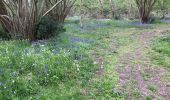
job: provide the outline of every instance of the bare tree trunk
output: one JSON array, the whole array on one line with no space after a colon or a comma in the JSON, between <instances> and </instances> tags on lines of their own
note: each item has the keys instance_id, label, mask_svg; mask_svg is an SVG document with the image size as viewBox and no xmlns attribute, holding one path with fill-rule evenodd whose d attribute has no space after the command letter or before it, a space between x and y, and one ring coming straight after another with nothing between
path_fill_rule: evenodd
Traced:
<instances>
[{"instance_id":1,"label":"bare tree trunk","mask_svg":"<svg viewBox=\"0 0 170 100\"><path fill-rule=\"evenodd\" d=\"M166 10L165 6L165 2L166 1L162 0L162 10L163 8L162 15L162 19L164 19L166 14L165 8Z\"/></svg>"},{"instance_id":2,"label":"bare tree trunk","mask_svg":"<svg viewBox=\"0 0 170 100\"><path fill-rule=\"evenodd\" d=\"M114 17L115 19L116 12L116 8L114 3L113 0L109 0L111 9L113 19Z\"/></svg>"},{"instance_id":3,"label":"bare tree trunk","mask_svg":"<svg viewBox=\"0 0 170 100\"><path fill-rule=\"evenodd\" d=\"M157 0L136 0L136 2L138 9L139 17L141 21L141 23L148 23L149 21L150 14L153 7Z\"/></svg>"},{"instance_id":4,"label":"bare tree trunk","mask_svg":"<svg viewBox=\"0 0 170 100\"><path fill-rule=\"evenodd\" d=\"M100 8L100 17L103 18L104 18L104 7L103 4L104 6L104 1L103 0L99 0Z\"/></svg>"},{"instance_id":5,"label":"bare tree trunk","mask_svg":"<svg viewBox=\"0 0 170 100\"><path fill-rule=\"evenodd\" d=\"M47 11L43 10L45 9L45 4L44 0L40 1L41 0L0 0L0 22L1 22L3 27L9 32L12 38L17 38L18 36L24 39L27 39L34 40L35 38L34 26L40 21L42 17L48 14L57 6L62 2L65 0L58 0L47 9ZM65 11L67 12L63 12L68 14L68 10ZM65 18L65 17L66 16L62 17ZM61 20L63 20L62 18Z\"/></svg>"},{"instance_id":6,"label":"bare tree trunk","mask_svg":"<svg viewBox=\"0 0 170 100\"><path fill-rule=\"evenodd\" d=\"M52 18L60 23L64 23L65 19L69 13L72 7L76 1L77 0L62 0L48 15L50 15ZM47 9L51 7L55 4L56 4L56 2L60 1L58 0L46 0L46 7Z\"/></svg>"},{"instance_id":7,"label":"bare tree trunk","mask_svg":"<svg viewBox=\"0 0 170 100\"><path fill-rule=\"evenodd\" d=\"M127 0L128 12L128 18L131 18L131 0Z\"/></svg>"},{"instance_id":8,"label":"bare tree trunk","mask_svg":"<svg viewBox=\"0 0 170 100\"><path fill-rule=\"evenodd\" d=\"M0 22L5 32L9 32L9 29L8 31L9 28L6 28L11 26L8 24L8 21L6 21L7 19L0 17ZM0 15L7 15L7 12L4 4L2 0L0 0Z\"/></svg>"},{"instance_id":9,"label":"bare tree trunk","mask_svg":"<svg viewBox=\"0 0 170 100\"><path fill-rule=\"evenodd\" d=\"M83 19L83 4L82 0L81 0L80 9L80 27L83 28L83 21L82 23Z\"/></svg>"}]
</instances>

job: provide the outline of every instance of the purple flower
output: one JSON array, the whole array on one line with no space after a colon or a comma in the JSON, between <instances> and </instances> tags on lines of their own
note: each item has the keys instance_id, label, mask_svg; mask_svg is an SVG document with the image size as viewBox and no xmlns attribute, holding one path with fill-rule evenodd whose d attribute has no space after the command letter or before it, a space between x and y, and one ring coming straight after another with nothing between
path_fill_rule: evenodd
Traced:
<instances>
[{"instance_id":1,"label":"purple flower","mask_svg":"<svg viewBox=\"0 0 170 100\"><path fill-rule=\"evenodd\" d=\"M89 43L94 42L92 40L88 39L84 39L77 37L71 37L70 40L71 43L75 43L80 42L85 43Z\"/></svg>"},{"instance_id":2,"label":"purple flower","mask_svg":"<svg viewBox=\"0 0 170 100\"><path fill-rule=\"evenodd\" d=\"M127 25L134 26L142 27L143 25L143 27L148 26L150 26L150 24L143 24L140 22L132 22Z\"/></svg>"}]
</instances>

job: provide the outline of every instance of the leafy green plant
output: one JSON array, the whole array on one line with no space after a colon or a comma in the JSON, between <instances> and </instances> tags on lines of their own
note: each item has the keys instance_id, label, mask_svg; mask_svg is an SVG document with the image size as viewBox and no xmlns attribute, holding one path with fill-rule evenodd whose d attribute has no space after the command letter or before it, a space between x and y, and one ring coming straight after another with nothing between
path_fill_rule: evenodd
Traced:
<instances>
[{"instance_id":1,"label":"leafy green plant","mask_svg":"<svg viewBox=\"0 0 170 100\"><path fill-rule=\"evenodd\" d=\"M61 32L65 31L63 27L63 25L58 22L57 22L50 17L45 16L45 17L42 18L40 22L36 25L35 31L36 35L34 36L38 39L45 39L56 35L60 33Z\"/></svg>"},{"instance_id":2,"label":"leafy green plant","mask_svg":"<svg viewBox=\"0 0 170 100\"><path fill-rule=\"evenodd\" d=\"M169 43L170 39L170 36L166 36L161 38L160 38L154 41L152 48L153 49L152 56L151 57L154 62L160 65L162 65L166 67L170 67L170 62L169 64L170 60L170 41Z\"/></svg>"},{"instance_id":3,"label":"leafy green plant","mask_svg":"<svg viewBox=\"0 0 170 100\"><path fill-rule=\"evenodd\" d=\"M146 100L153 100L152 96L146 96Z\"/></svg>"},{"instance_id":4,"label":"leafy green plant","mask_svg":"<svg viewBox=\"0 0 170 100\"><path fill-rule=\"evenodd\" d=\"M155 92L157 89L155 85L149 85L148 88L150 91Z\"/></svg>"},{"instance_id":5,"label":"leafy green plant","mask_svg":"<svg viewBox=\"0 0 170 100\"><path fill-rule=\"evenodd\" d=\"M51 48L47 45L43 46L39 44L37 44L30 46L28 42L26 41L6 41L0 43L0 90L2 95L1 95L3 99L25 98L33 97L34 98L41 93L45 93L46 95L46 91L42 91L42 87L47 88L45 87L53 86L57 89L59 84L63 83L65 87L70 87L77 84L77 80L81 80L83 82L79 85L86 85L83 83L86 83L92 75L94 71L94 66L92 60L87 56L83 50L77 49L78 52L72 53L75 51L63 49L58 50L56 54L52 51L55 49L49 49ZM62 90L64 94L70 90ZM75 58L75 54L78 58L81 56L81 59L80 59ZM58 93L59 95L59 90Z\"/></svg>"},{"instance_id":6,"label":"leafy green plant","mask_svg":"<svg viewBox=\"0 0 170 100\"><path fill-rule=\"evenodd\" d=\"M0 24L0 38L3 39L9 39L10 38L9 34L4 31L1 26Z\"/></svg>"}]
</instances>

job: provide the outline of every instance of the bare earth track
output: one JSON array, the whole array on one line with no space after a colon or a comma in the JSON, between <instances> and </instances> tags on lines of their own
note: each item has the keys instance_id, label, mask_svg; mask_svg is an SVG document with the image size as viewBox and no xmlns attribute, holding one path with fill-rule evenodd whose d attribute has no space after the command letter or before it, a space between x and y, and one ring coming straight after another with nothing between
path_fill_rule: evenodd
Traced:
<instances>
[{"instance_id":1,"label":"bare earth track","mask_svg":"<svg viewBox=\"0 0 170 100\"><path fill-rule=\"evenodd\" d=\"M134 36L134 38L138 45L137 47L133 47L133 51L125 54L122 56L120 58L116 66L116 68L119 74L119 83L118 87L119 89L122 93L126 93L126 99L131 100L136 100L136 98L141 99L139 100L144 100L149 96L155 100L161 99L162 100L169 100L170 98L170 88L167 83L163 80L163 78L166 72L166 69L163 67L152 65L146 51L149 47L152 39L156 37L164 35L164 32L161 30L157 29L157 30L147 33L142 33Z\"/></svg>"}]
</instances>

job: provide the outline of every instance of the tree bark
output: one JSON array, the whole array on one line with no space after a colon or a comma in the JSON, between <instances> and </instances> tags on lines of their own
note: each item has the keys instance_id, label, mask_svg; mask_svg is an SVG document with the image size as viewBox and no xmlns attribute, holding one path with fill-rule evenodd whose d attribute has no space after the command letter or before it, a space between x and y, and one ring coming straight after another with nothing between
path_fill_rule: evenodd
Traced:
<instances>
[{"instance_id":1,"label":"tree bark","mask_svg":"<svg viewBox=\"0 0 170 100\"><path fill-rule=\"evenodd\" d=\"M148 23L149 21L151 11L153 7L157 0L136 0L136 2L138 9L139 17L141 21L141 23Z\"/></svg>"},{"instance_id":2,"label":"tree bark","mask_svg":"<svg viewBox=\"0 0 170 100\"><path fill-rule=\"evenodd\" d=\"M82 0L81 0L80 9L80 27L83 28L83 21L82 23L83 19L83 4Z\"/></svg>"},{"instance_id":3,"label":"tree bark","mask_svg":"<svg viewBox=\"0 0 170 100\"><path fill-rule=\"evenodd\" d=\"M128 12L128 18L131 18L131 0L127 0Z\"/></svg>"},{"instance_id":4,"label":"tree bark","mask_svg":"<svg viewBox=\"0 0 170 100\"><path fill-rule=\"evenodd\" d=\"M8 28L6 27L10 27L10 26L6 20L8 20L1 17L0 18L0 22L5 32L9 32ZM0 15L7 15L7 12L4 4L2 0L0 0Z\"/></svg>"},{"instance_id":5,"label":"tree bark","mask_svg":"<svg viewBox=\"0 0 170 100\"><path fill-rule=\"evenodd\" d=\"M103 5L104 1L103 0L99 0L100 8L100 17L103 18L104 18L104 6Z\"/></svg>"},{"instance_id":6,"label":"tree bark","mask_svg":"<svg viewBox=\"0 0 170 100\"><path fill-rule=\"evenodd\" d=\"M116 12L116 8L114 3L113 0L109 0L111 9L113 19L114 17L115 19Z\"/></svg>"},{"instance_id":7,"label":"tree bark","mask_svg":"<svg viewBox=\"0 0 170 100\"><path fill-rule=\"evenodd\" d=\"M72 7L76 1L77 0L63 0L56 6L55 7L50 13L49 11L48 15L49 15L55 20L59 22L60 23L64 23L65 19L69 13ZM46 0L46 8L49 8L59 1L55 0Z\"/></svg>"}]
</instances>

